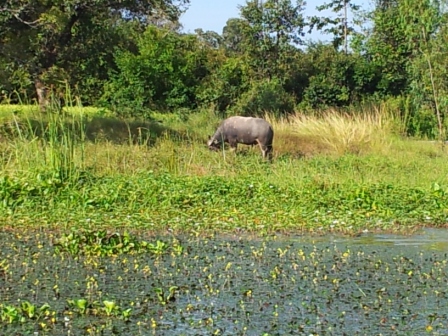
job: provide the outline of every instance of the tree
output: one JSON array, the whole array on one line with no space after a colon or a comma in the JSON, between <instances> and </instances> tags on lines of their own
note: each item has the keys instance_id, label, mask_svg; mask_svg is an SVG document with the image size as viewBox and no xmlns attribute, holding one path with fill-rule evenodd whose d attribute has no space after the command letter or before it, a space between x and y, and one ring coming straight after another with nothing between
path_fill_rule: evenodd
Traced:
<instances>
[{"instance_id":1,"label":"tree","mask_svg":"<svg viewBox=\"0 0 448 336\"><path fill-rule=\"evenodd\" d=\"M443 29L446 22L446 14L443 10L439 0L424 0L417 2L406 0L402 0L399 7L401 14L401 28L405 33L407 45L413 52L413 57L408 67L410 90L414 105L419 110L433 110L433 115L437 123L437 132L441 140L444 136L443 121L444 116L441 110L440 106L446 105L446 99L443 99L446 80L446 61L444 55L441 62L440 56L444 54L443 48L446 43L446 36L443 36Z\"/></svg>"},{"instance_id":2,"label":"tree","mask_svg":"<svg viewBox=\"0 0 448 336\"><path fill-rule=\"evenodd\" d=\"M333 0L330 2L316 7L318 11L330 9L339 15L334 19L326 17L319 17L315 16L310 19L310 33L315 26L319 30L323 30L324 33L334 34L333 44L336 49L340 47L343 42L345 54L348 52L348 36L355 32L354 26L348 26L348 10L350 9L353 13L359 10L360 6L352 3L351 0Z\"/></svg>"},{"instance_id":3,"label":"tree","mask_svg":"<svg viewBox=\"0 0 448 336\"><path fill-rule=\"evenodd\" d=\"M408 78L407 67L413 56L413 51L411 47L407 42L406 36L401 23L401 11L399 1L393 0L377 0L375 8L370 14L373 26L368 33L367 39L363 51L373 64L383 72L382 79L378 85L378 90L381 95L391 95L396 96L402 93L407 89L408 83Z\"/></svg>"},{"instance_id":4,"label":"tree","mask_svg":"<svg viewBox=\"0 0 448 336\"><path fill-rule=\"evenodd\" d=\"M243 54L245 49L244 45L246 38L250 38L250 36L246 36L246 32L250 31L250 27L249 23L245 20L240 18L232 18L227 20L226 24L223 29L222 34L222 42L223 46L228 53L233 54Z\"/></svg>"},{"instance_id":5,"label":"tree","mask_svg":"<svg viewBox=\"0 0 448 336\"><path fill-rule=\"evenodd\" d=\"M88 52L90 48L97 49L100 44L105 51L110 45L111 37L110 33L123 21L137 20L141 25L147 25L151 14L155 12L164 12L172 20L177 20L182 10L182 5L187 4L189 0L150 0L142 1L124 0L120 1L106 0L62 0L58 1L36 0L26 0L20 1L6 0L0 8L0 45L4 46L0 51L0 57L11 67L26 69L32 79L36 84L36 89L46 82L51 81L52 76L58 79L67 71L66 64L80 59L79 51Z\"/></svg>"},{"instance_id":6,"label":"tree","mask_svg":"<svg viewBox=\"0 0 448 336\"><path fill-rule=\"evenodd\" d=\"M204 32L201 28L197 28L196 30L195 28L195 32L201 42L208 46L212 48L217 49L221 46L222 42L222 37L217 33L213 31L206 31Z\"/></svg>"},{"instance_id":7,"label":"tree","mask_svg":"<svg viewBox=\"0 0 448 336\"><path fill-rule=\"evenodd\" d=\"M267 0L261 3L257 0L247 1L246 6L240 6L241 17L248 23L242 26L243 30L245 49L249 54L253 63L253 68L258 78L281 76L280 69L285 56L292 50L293 46L301 45L303 41L305 22L303 17L304 3L302 0L296 0L294 4L291 0Z\"/></svg>"},{"instance_id":8,"label":"tree","mask_svg":"<svg viewBox=\"0 0 448 336\"><path fill-rule=\"evenodd\" d=\"M382 72L382 77L377 87L377 92L384 96L396 96L405 95L407 103L406 113L407 127L408 132L418 135L434 136L437 132L441 133L441 128L443 116L440 111L441 96L437 94L444 85L446 62L440 60L446 57L440 57L444 52L440 53L444 42L440 35L443 31L446 20L446 13L443 9L439 0L424 0L420 1L406 0L377 0L375 8L370 14L373 24L364 45L364 53L373 65ZM435 130L438 123L439 131Z\"/></svg>"}]
</instances>

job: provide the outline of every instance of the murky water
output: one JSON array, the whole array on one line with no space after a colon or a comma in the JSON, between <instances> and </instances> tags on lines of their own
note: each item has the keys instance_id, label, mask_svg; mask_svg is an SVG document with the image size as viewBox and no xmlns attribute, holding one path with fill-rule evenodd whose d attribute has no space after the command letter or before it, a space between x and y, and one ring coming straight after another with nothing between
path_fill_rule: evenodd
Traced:
<instances>
[{"instance_id":1,"label":"murky water","mask_svg":"<svg viewBox=\"0 0 448 336\"><path fill-rule=\"evenodd\" d=\"M181 240L185 250L183 255L167 255L157 259L147 255L123 255L99 258L56 256L51 244L46 242L44 237L18 238L9 234L0 234L3 243L0 262L0 303L17 306L23 299L39 305L49 303L56 313L57 321L45 331L34 321L10 324L1 321L0 334L9 334L71 335L101 334L106 335L383 335L448 335L448 230L426 229L414 236L367 234L354 238L332 236L315 238L301 237L252 241L234 238ZM100 305L105 300L113 300L123 308L132 308L130 320L126 322L118 315L110 317L100 313L81 314L68 305L67 300L83 298ZM171 286L177 286L172 300L166 300Z\"/></svg>"},{"instance_id":2,"label":"murky water","mask_svg":"<svg viewBox=\"0 0 448 336\"><path fill-rule=\"evenodd\" d=\"M371 245L397 247L403 247L404 251L413 247L417 247L418 249L432 251L430 250L444 251L448 251L448 229L426 228L421 230L417 233L412 235L384 234L380 234L366 233L358 237L351 238L325 237L321 240L323 241L328 240L337 243L344 243L348 245Z\"/></svg>"},{"instance_id":3,"label":"murky water","mask_svg":"<svg viewBox=\"0 0 448 336\"><path fill-rule=\"evenodd\" d=\"M408 247L415 246L425 250L429 250L448 251L448 230L444 229L423 229L420 233L409 236L393 235L383 235L379 234L373 235L365 235L359 238L353 240L354 243L359 244L387 244L395 246L401 246Z\"/></svg>"},{"instance_id":4,"label":"murky water","mask_svg":"<svg viewBox=\"0 0 448 336\"><path fill-rule=\"evenodd\" d=\"M325 243L344 244L348 246L352 245L391 246L397 247L402 246L406 251L406 248L418 247L419 249L426 250L448 251L448 229L430 228L424 228L417 233L411 235L389 234L365 233L357 237L344 237L331 235L315 237L302 236L296 237L281 237L280 239L286 242L289 241L297 241L304 244Z\"/></svg>"}]
</instances>

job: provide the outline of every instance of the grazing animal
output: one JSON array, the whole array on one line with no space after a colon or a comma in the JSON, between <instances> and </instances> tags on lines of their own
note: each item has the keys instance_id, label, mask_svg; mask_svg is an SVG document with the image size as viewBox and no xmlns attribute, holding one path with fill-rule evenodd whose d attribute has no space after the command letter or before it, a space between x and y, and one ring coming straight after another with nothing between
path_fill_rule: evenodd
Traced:
<instances>
[{"instance_id":1,"label":"grazing animal","mask_svg":"<svg viewBox=\"0 0 448 336\"><path fill-rule=\"evenodd\" d=\"M213 136L208 140L208 146L210 150L219 150L223 143L228 143L232 149L236 151L238 143L249 145L254 145L258 144L261 150L263 158L272 159L273 142L274 132L272 126L264 119L260 118L237 116L233 116L224 120L217 129Z\"/></svg>"}]
</instances>

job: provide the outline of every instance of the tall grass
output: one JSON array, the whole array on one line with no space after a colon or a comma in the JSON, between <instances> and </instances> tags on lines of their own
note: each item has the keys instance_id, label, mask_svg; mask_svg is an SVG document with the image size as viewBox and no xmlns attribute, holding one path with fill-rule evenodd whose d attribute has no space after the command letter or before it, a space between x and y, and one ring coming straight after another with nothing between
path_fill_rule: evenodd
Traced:
<instances>
[{"instance_id":1,"label":"tall grass","mask_svg":"<svg viewBox=\"0 0 448 336\"><path fill-rule=\"evenodd\" d=\"M265 118L273 124L274 128L279 135L280 143L280 147L282 144L281 139L294 137L303 144L305 148L314 147L315 151L323 151L328 154L342 155L347 154L383 153L388 150L394 137L394 120L387 114L372 110L366 111L364 113L350 114L331 109L329 109L318 115L308 115L297 113L286 118L276 119L267 114Z\"/></svg>"},{"instance_id":2,"label":"tall grass","mask_svg":"<svg viewBox=\"0 0 448 336\"><path fill-rule=\"evenodd\" d=\"M85 161L85 124L81 106L71 106L71 110L77 113L68 113L60 108L54 100L50 100L48 108L45 113L40 113L38 109L22 107L22 112L20 116L20 107L14 110L11 116L12 120L6 123L8 126L4 135L7 139L3 157L3 169L7 171L12 169L24 172L44 172L65 181L77 179ZM1 109L4 119L5 117L5 109Z\"/></svg>"},{"instance_id":3,"label":"tall grass","mask_svg":"<svg viewBox=\"0 0 448 336\"><path fill-rule=\"evenodd\" d=\"M32 171L51 171L69 180L86 169L97 174L137 174L143 171L163 171L175 174L200 175L219 175L264 174L267 166L262 162L259 148L240 145L237 154L228 151L215 153L208 150L206 144L207 139L215 130L220 121L211 111L207 110L182 116L170 114L153 114L154 121L120 120L108 117L97 117L91 107L85 115L81 104L60 112L43 114L36 112L30 107L20 106L26 113L12 113L13 108L0 106L0 113L4 119L2 129L6 141L0 142L2 170L11 174L21 174ZM414 162L431 171L438 158L443 159L445 154L433 144L401 139L397 134L395 116L382 106L349 114L330 109L312 116L299 113L283 118L276 118L268 113L264 117L272 123L275 132L274 145L275 160L271 167L270 177L283 181L292 179L303 171L309 171L308 163L296 159L304 157L328 166L331 161L324 163L318 157L328 157L333 160L349 155L356 157L374 157L376 162L393 162L397 165L407 166ZM332 171L334 178L346 179L354 174L348 162L339 172ZM426 162L429 157L436 160ZM434 174L427 172L430 179Z\"/></svg>"}]
</instances>

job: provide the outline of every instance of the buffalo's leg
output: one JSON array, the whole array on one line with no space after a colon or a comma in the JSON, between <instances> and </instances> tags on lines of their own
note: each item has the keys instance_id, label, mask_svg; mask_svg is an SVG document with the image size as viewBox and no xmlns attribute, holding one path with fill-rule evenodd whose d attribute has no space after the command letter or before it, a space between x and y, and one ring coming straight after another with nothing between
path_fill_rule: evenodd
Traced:
<instances>
[{"instance_id":1,"label":"buffalo's leg","mask_svg":"<svg viewBox=\"0 0 448 336\"><path fill-rule=\"evenodd\" d=\"M272 161L273 157L273 149L272 145L268 145L270 146L266 146L266 151L265 155L266 155L269 161Z\"/></svg>"},{"instance_id":2,"label":"buffalo's leg","mask_svg":"<svg viewBox=\"0 0 448 336\"><path fill-rule=\"evenodd\" d=\"M272 161L272 145L268 145L268 146L262 144L257 140L258 143L261 150L263 159L269 158L268 159L268 160Z\"/></svg>"},{"instance_id":3,"label":"buffalo's leg","mask_svg":"<svg viewBox=\"0 0 448 336\"><path fill-rule=\"evenodd\" d=\"M236 153L237 149L237 145L238 145L236 141L229 141L230 150L235 153Z\"/></svg>"}]
</instances>

